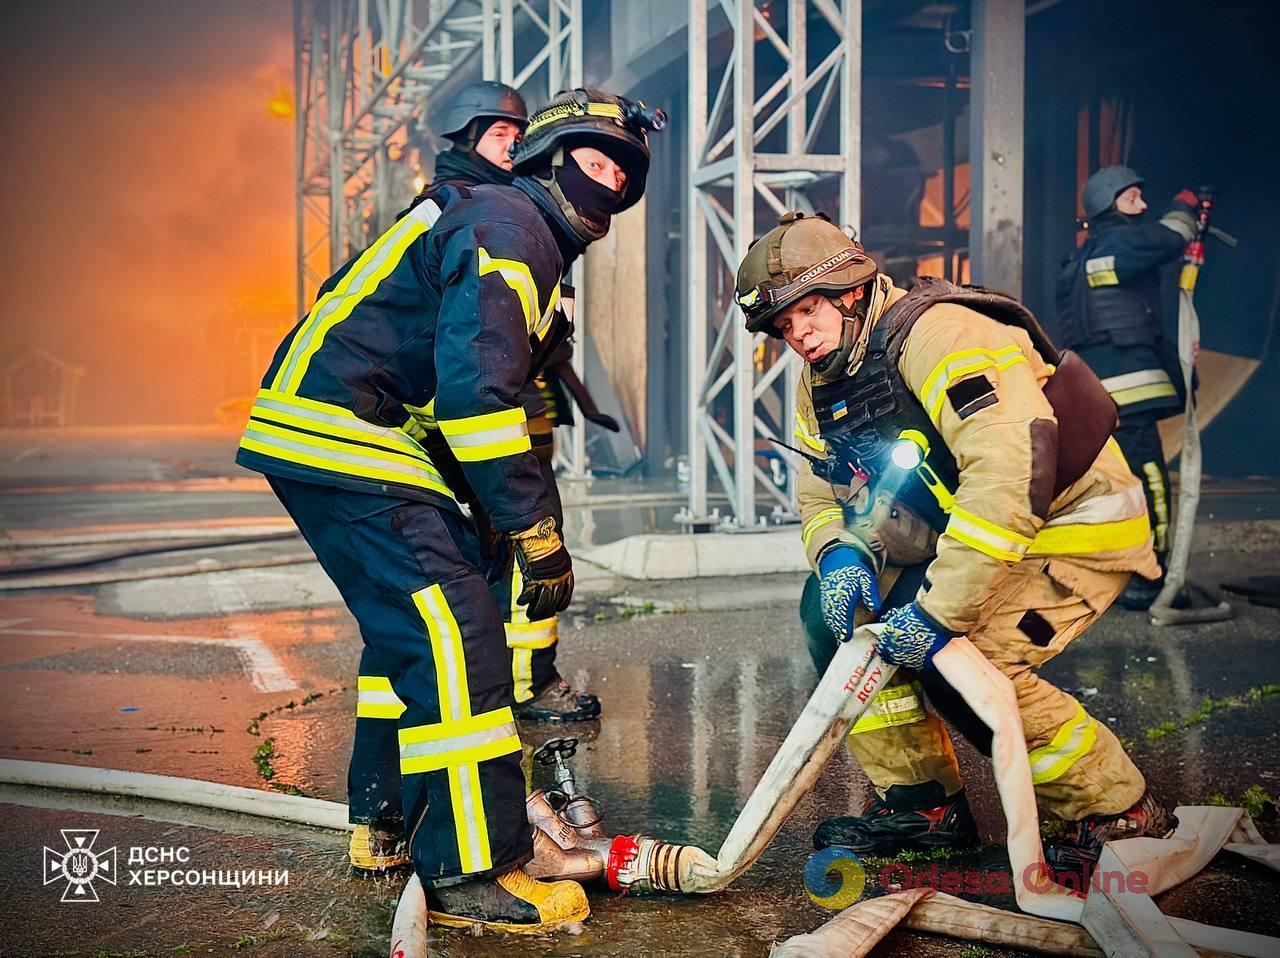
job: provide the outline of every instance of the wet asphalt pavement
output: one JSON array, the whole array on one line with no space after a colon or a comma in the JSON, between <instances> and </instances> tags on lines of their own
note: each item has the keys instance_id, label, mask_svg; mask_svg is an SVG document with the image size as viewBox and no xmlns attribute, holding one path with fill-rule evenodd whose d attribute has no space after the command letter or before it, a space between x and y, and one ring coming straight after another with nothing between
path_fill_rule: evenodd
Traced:
<instances>
[{"instance_id":1,"label":"wet asphalt pavement","mask_svg":"<svg viewBox=\"0 0 1280 958\"><path fill-rule=\"evenodd\" d=\"M152 772L344 800L359 640L354 624L314 580L314 567L301 565L106 587L0 594L0 757ZM349 878L343 836L188 808L0 787L0 871L7 897L0 915L0 955L384 955L399 881ZM802 575L655 584L588 577L562 627L561 668L574 683L601 695L603 720L577 727L529 730L527 746L566 732L583 737L575 765L579 786L600 802L609 834L641 832L715 851L816 682L795 612ZM1158 793L1181 805L1280 794L1280 688L1280 611L1237 603L1238 616L1229 623L1185 629L1154 629L1138 614L1114 611L1042 672L1118 732ZM869 797L867 781L842 750L758 864L723 894L707 898L615 895L591 888L593 915L578 935L525 939L437 931L435 952L442 955L761 956L790 935L812 930L832 915L807 896L802 877L814 826L825 817L859 810ZM59 902L66 882L43 883L46 848L65 851L61 829L98 829L96 849L117 848L122 870L131 846L185 848L193 869L288 872L288 886L165 888L96 882L99 903ZM1280 936L1280 877L1223 854L1205 872L1159 899L1166 913ZM83 503L72 516L42 493L0 491L0 519L9 530L110 524L112 501L132 503L117 522L137 522L197 493L139 491L57 494ZM1275 539L1232 534L1196 558L1195 571L1208 582L1280 569ZM1003 822L985 760L958 739L971 801L986 841L999 842ZM874 954L886 956L1016 954L897 931ZM180 518L276 516L265 497L238 491L190 507ZM1002 850L995 847L941 865L986 874L1004 867ZM1280 834L1272 804L1259 822L1273 842ZM185 456L199 474L207 447L196 442ZM56 482L57 464L23 482ZM659 521L604 517L597 527ZM172 466L138 480L171 482Z\"/></svg>"}]
</instances>

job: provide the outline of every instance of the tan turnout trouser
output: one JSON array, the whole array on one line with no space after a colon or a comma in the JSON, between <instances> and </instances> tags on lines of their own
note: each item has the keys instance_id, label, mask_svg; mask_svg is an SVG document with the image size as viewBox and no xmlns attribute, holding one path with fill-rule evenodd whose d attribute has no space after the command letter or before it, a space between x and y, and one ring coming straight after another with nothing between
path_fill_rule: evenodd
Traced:
<instances>
[{"instance_id":1,"label":"tan turnout trouser","mask_svg":"<svg viewBox=\"0 0 1280 958\"><path fill-rule=\"evenodd\" d=\"M1108 727L1088 714L1076 699L1039 677L1034 670L1060 652L1090 626L1123 590L1130 573L1087 570L1064 559L1027 559L1013 566L987 603L983 617L967 637L1013 683L1018 700L1038 802L1043 811L1061 819L1077 820L1091 814L1116 814L1136 804L1145 789L1144 778ZM939 718L925 708L918 676L903 669L880 694L849 734L850 749L882 797L889 787L938 781L951 796L963 783L948 731Z\"/></svg>"}]
</instances>

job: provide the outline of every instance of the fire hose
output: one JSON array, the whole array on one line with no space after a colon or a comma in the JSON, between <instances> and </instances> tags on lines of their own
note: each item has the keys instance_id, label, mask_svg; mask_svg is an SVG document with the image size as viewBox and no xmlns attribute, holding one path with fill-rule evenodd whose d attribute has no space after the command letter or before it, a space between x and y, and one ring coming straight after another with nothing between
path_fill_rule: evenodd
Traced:
<instances>
[{"instance_id":1,"label":"fire hose","mask_svg":"<svg viewBox=\"0 0 1280 958\"><path fill-rule=\"evenodd\" d=\"M1202 480L1202 458L1193 382L1200 343L1200 324L1193 297L1199 270L1205 261L1204 248L1206 236L1211 235L1233 248L1236 244L1235 238L1208 224L1213 204L1213 189L1203 186L1200 190L1196 233L1186 249L1179 282L1178 346L1179 363L1185 390L1184 436L1180 459L1178 506L1164 587L1150 607L1150 617L1154 625L1189 624L1227 620L1233 615L1230 605L1187 579L1187 569ZM1200 599L1200 606L1189 605L1186 600Z\"/></svg>"},{"instance_id":2,"label":"fire hose","mask_svg":"<svg viewBox=\"0 0 1280 958\"><path fill-rule=\"evenodd\" d=\"M704 894L721 890L753 865L818 777L853 725L896 670L876 655L875 642L880 625L861 626L848 642L843 642L802 712L745 804L715 858L696 846L680 845L641 835L607 837L593 803L579 793L565 762L573 750L553 742L537 752L539 761L555 767L556 789L531 793L526 810L534 831L534 858L524 867L533 877L586 880L602 878L615 890L644 890ZM964 637L956 637L933 657L933 666L992 731L992 764L1007 827L1007 842L1018 907L1032 915L1080 923L1084 896L1055 884L1043 858L1036 805L1021 720L1012 684ZM397 911L395 927L406 933L426 928L425 901L420 885L410 881ZM406 945L424 938L397 938L392 954L407 958L423 953Z\"/></svg>"}]
</instances>

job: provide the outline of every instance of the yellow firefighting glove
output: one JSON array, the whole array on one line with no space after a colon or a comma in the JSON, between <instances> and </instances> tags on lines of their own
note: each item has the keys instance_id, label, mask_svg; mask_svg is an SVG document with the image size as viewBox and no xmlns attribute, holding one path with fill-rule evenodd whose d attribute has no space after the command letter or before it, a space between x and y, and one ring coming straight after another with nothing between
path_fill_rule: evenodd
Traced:
<instances>
[{"instance_id":1,"label":"yellow firefighting glove","mask_svg":"<svg viewBox=\"0 0 1280 958\"><path fill-rule=\"evenodd\" d=\"M571 559L557 532L554 518L546 517L528 529L511 535L524 584L517 601L520 606L527 606L526 613L530 621L546 619L568 607L574 587Z\"/></svg>"}]
</instances>

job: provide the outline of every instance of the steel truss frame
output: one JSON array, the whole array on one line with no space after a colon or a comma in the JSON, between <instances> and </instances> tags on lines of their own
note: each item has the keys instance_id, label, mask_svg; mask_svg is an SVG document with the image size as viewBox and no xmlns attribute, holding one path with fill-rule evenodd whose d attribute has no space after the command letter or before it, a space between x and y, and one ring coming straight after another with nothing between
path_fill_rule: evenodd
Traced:
<instances>
[{"instance_id":1,"label":"steel truss frame","mask_svg":"<svg viewBox=\"0 0 1280 958\"><path fill-rule=\"evenodd\" d=\"M757 441L774 437L791 444L799 359L775 339L747 333L733 297L735 271L753 239L788 209L814 210L808 194L815 185L838 190L840 223L857 231L860 226L862 0L690 0L687 276L689 339L688 348L689 520L706 521L710 472L728 494L734 515L728 524L745 528L757 524L757 491L762 488L779 515L794 516L796 460L786 454L782 487L756 463ZM779 78L758 93L756 59L770 47L786 65ZM727 19L733 42L726 63L712 63L710 39L723 29L722 17ZM810 66L810 39L830 51Z\"/></svg>"},{"instance_id":2,"label":"steel truss frame","mask_svg":"<svg viewBox=\"0 0 1280 958\"><path fill-rule=\"evenodd\" d=\"M560 89L582 85L582 0L294 0L296 127L295 182L296 256L296 292L299 311L308 307L319 284L343 262L385 230L408 199L409 183L405 165L392 158L407 145L433 94L445 86L478 54L484 76L517 86L538 106ZM582 475L585 455L581 428L575 428L559 457L569 474ZM580 337L582 326L581 264L575 267ZM582 376L579 350L573 363Z\"/></svg>"}]
</instances>

